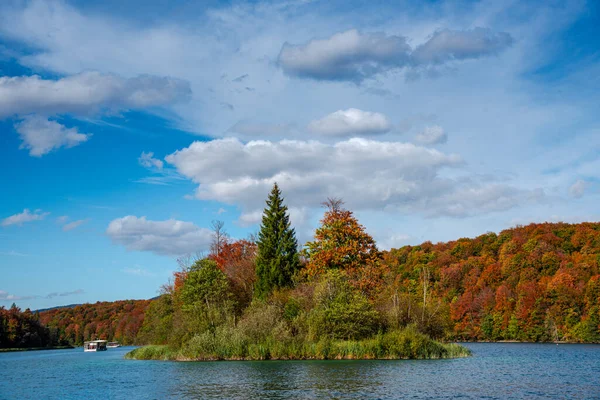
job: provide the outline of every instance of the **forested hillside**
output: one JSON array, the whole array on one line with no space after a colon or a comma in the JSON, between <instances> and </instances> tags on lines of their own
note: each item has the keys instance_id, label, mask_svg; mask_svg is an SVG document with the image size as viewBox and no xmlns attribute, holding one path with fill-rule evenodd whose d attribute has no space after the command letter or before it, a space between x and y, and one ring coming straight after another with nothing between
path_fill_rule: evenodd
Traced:
<instances>
[{"instance_id":1,"label":"forested hillside","mask_svg":"<svg viewBox=\"0 0 600 400\"><path fill-rule=\"evenodd\" d=\"M61 341L57 330L46 327L40 322L40 318L38 314L30 311L29 309L23 311L14 304L8 310L0 306L0 349L13 348L34 348L49 347L67 344Z\"/></svg>"},{"instance_id":2,"label":"forested hillside","mask_svg":"<svg viewBox=\"0 0 600 400\"><path fill-rule=\"evenodd\" d=\"M417 246L407 246L384 253L385 264L389 266L401 299L403 294L425 297L430 304L441 303L440 310L447 304L454 338L472 340L573 341L600 342L600 223L567 224L563 223L544 223L518 227L503 231L499 234L489 233L473 239L461 239L452 242L435 244L427 242ZM423 288L424 277L428 282L425 294Z\"/></svg>"},{"instance_id":3,"label":"forested hillside","mask_svg":"<svg viewBox=\"0 0 600 400\"><path fill-rule=\"evenodd\" d=\"M78 305L72 308L56 308L39 313L40 321L47 327L56 331L61 340L76 345L81 345L85 340L104 339L118 341L123 344L131 344L135 343L138 332L143 323L145 312L151 300L126 300L111 302L98 302L94 304L86 304Z\"/></svg>"},{"instance_id":4,"label":"forested hillside","mask_svg":"<svg viewBox=\"0 0 600 400\"><path fill-rule=\"evenodd\" d=\"M169 343L181 344L191 339L199 328L214 332L220 324L244 328L244 334L278 338L303 334L317 336L361 337L356 328L368 329L366 336L411 325L421 332L438 339L600 342L600 223L567 224L563 223L534 224L445 243L425 243L382 252L377 251L375 244L346 209L327 212L322 226L297 260L290 257L288 277L272 275L270 266L256 268L258 250L271 239L265 236L259 244L251 240L234 240L220 236L207 257L219 270L211 270L206 260L175 273L173 283L162 296L153 300L132 300L78 305L72 308L56 308L37 313L12 307L8 309L0 308L0 347L40 347L67 344L81 345L84 340L99 338L118 341L124 344ZM322 297L319 292L334 287L345 295L338 298ZM257 282L276 289L257 293ZM337 326L327 325L338 318ZM207 281L218 287L205 286Z\"/></svg>"}]
</instances>

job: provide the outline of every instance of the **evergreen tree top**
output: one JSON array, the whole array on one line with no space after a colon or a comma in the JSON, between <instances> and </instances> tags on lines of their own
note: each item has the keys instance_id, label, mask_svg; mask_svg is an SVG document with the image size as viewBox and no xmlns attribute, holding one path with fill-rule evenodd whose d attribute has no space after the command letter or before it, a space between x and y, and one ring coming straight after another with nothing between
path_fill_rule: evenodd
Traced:
<instances>
[{"instance_id":1,"label":"evergreen tree top","mask_svg":"<svg viewBox=\"0 0 600 400\"><path fill-rule=\"evenodd\" d=\"M257 275L256 292L259 297L264 297L277 287L291 286L293 277L299 267L299 260L297 252L298 245L294 230L291 226L288 213L288 208L283 203L280 187L275 182L266 202L266 207L263 213L257 244L256 275Z\"/></svg>"}]
</instances>

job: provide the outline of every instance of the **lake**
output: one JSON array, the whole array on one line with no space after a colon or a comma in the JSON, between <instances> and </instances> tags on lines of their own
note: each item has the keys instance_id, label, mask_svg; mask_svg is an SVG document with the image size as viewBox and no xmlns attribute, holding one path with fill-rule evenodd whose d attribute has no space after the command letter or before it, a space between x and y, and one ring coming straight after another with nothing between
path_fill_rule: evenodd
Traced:
<instances>
[{"instance_id":1,"label":"lake","mask_svg":"<svg viewBox=\"0 0 600 400\"><path fill-rule=\"evenodd\" d=\"M392 398L415 398L461 399L476 398L500 399L517 398L600 399L600 345L574 345L495 343L474 343L465 345L473 350L474 357L454 360L342 361L182 362L137 361L123 359L123 355L132 348L125 347L97 353L84 353L82 349L0 353L0 399L127 399L202 398L262 399L363 398L383 399Z\"/></svg>"}]
</instances>

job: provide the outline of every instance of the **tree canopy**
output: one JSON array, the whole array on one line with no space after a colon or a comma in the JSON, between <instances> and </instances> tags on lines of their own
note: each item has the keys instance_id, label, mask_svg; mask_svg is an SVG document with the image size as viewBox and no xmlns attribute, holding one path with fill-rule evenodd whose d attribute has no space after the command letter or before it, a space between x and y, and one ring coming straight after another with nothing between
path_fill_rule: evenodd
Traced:
<instances>
[{"instance_id":1,"label":"tree canopy","mask_svg":"<svg viewBox=\"0 0 600 400\"><path fill-rule=\"evenodd\" d=\"M381 277L382 272L379 263L381 259L381 253L378 249L374 240L351 212L343 207L343 202L339 199L329 199L324 204L327 209L321 221L321 226L315 231L314 241L306 243L304 253L307 260L306 273L311 276L318 275L332 269L346 271L355 285L367 291L371 289Z\"/></svg>"},{"instance_id":2,"label":"tree canopy","mask_svg":"<svg viewBox=\"0 0 600 400\"><path fill-rule=\"evenodd\" d=\"M258 297L263 298L276 288L288 287L292 285L292 279L300 267L298 251L298 245L294 230L290 223L288 209L284 204L281 191L275 182L266 202L267 206L264 210L257 243L256 272L256 280L255 292Z\"/></svg>"}]
</instances>

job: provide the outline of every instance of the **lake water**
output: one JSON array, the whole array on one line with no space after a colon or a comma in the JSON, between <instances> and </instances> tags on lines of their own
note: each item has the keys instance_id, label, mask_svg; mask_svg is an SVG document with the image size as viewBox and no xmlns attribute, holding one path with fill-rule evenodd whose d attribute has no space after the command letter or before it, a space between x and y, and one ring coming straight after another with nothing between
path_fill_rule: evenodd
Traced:
<instances>
[{"instance_id":1,"label":"lake water","mask_svg":"<svg viewBox=\"0 0 600 400\"><path fill-rule=\"evenodd\" d=\"M229 362L191 362L187 363L125 360L122 356L132 348L110 349L106 352L84 353L82 349L5 353L0 353L0 399L125 399L206 398L259 399L366 398L378 399L397 398L415 398L461 399L476 398L499 399L517 398L600 399L600 345L506 344L466 344L475 354L471 358L451 360L395 361L303 361Z\"/></svg>"}]
</instances>

